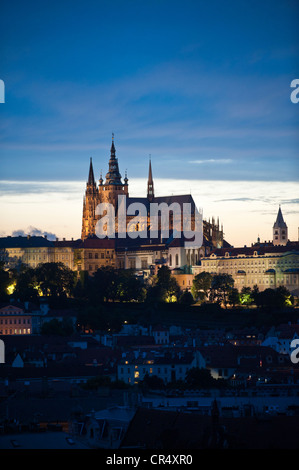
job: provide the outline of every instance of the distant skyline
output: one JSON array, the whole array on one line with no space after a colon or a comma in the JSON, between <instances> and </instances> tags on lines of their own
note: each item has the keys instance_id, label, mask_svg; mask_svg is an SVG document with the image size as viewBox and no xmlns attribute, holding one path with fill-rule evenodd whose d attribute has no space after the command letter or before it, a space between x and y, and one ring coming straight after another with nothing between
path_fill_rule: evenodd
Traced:
<instances>
[{"instance_id":1,"label":"distant skyline","mask_svg":"<svg viewBox=\"0 0 299 470\"><path fill-rule=\"evenodd\" d=\"M0 28L1 56L0 78L5 82L5 103L0 105L0 208L2 236L33 227L60 237L80 237L83 196L90 157L93 158L96 179L107 172L112 131L115 135L116 152L122 176L128 171L130 195L145 195L149 153L152 157L155 191L160 194L191 192L206 218L220 216L227 240L236 246L272 237L272 227L280 203L292 239L298 239L298 192L299 105L290 101L290 82L299 76L299 3L295 0L205 2L200 0L178 1L96 0L26 2L3 0L1 8Z\"/></svg>"}]
</instances>

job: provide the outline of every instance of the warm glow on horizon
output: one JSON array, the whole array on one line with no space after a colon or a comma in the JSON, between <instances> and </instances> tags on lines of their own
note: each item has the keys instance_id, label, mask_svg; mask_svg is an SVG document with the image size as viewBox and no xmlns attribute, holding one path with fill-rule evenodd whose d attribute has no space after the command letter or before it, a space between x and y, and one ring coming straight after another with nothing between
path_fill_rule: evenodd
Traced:
<instances>
[{"instance_id":1,"label":"warm glow on horizon","mask_svg":"<svg viewBox=\"0 0 299 470\"><path fill-rule=\"evenodd\" d=\"M191 193L198 208L203 210L203 217L207 220L214 218L216 222L219 216L220 225L223 224L225 239L234 246L250 245L260 237L261 241L272 239L272 229L277 213L279 204L281 204L283 215L289 230L289 239L298 241L298 199L294 199L299 187L298 183L273 182L181 180L175 180L154 178L156 196ZM0 200L0 210L2 217L1 236L11 235L15 232L22 231L26 234L31 230L31 234L48 233L59 238L74 239L81 237L81 229L83 198L86 183L82 181L52 182L7 182L0 182L3 188ZM129 196L136 197L144 197L146 193L146 178L132 178L129 182Z\"/></svg>"}]
</instances>

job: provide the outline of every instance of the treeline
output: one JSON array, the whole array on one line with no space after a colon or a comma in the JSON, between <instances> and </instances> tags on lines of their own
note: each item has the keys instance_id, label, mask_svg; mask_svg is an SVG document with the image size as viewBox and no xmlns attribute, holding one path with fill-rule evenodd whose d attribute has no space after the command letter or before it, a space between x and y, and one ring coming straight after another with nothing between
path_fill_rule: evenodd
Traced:
<instances>
[{"instance_id":1,"label":"treeline","mask_svg":"<svg viewBox=\"0 0 299 470\"><path fill-rule=\"evenodd\" d=\"M202 302L217 303L225 307L248 306L254 305L263 309L278 310L284 307L293 306L295 301L293 296L284 286L280 286L274 289L270 288L260 291L256 284L252 288L244 286L240 292L234 286L234 280L231 275L225 274L213 275L207 272L202 272L194 277L193 284L191 290L193 298L198 301Z\"/></svg>"},{"instance_id":2,"label":"treeline","mask_svg":"<svg viewBox=\"0 0 299 470\"><path fill-rule=\"evenodd\" d=\"M73 272L62 263L44 263L35 268L31 268L23 265L17 270L6 271L0 264L0 302L12 300L29 301L39 304L41 298L46 298L52 308L65 308L71 304L77 311L77 326L84 331L93 330L120 331L126 314L123 309L119 309L117 305L131 302L130 310L134 311L134 303L142 308L145 316L149 312L159 311L159 306L169 304L180 306L190 306L194 304L202 304L208 312L207 307L237 307L254 305L266 311L275 311L294 304L294 299L286 288L267 289L260 292L257 286L244 288L239 292L234 286L234 279L228 274L211 275L205 272L199 274L194 278L191 292L181 290L176 280L171 274L171 270L166 266L160 268L157 274L145 280L135 275L134 270L115 269L111 267L100 268L93 276L88 276L86 272L81 272L79 278L77 273ZM70 325L53 321L51 325L46 325L42 331L46 334L68 334L70 330Z\"/></svg>"},{"instance_id":3,"label":"treeline","mask_svg":"<svg viewBox=\"0 0 299 470\"><path fill-rule=\"evenodd\" d=\"M269 288L260 292L258 286L248 287L243 287L240 292L234 286L234 280L230 274L221 274L213 275L207 272L203 272L195 276L190 292L186 290L182 291L176 280L171 274L171 270L166 266L161 267L156 275L146 280L135 275L135 270L116 269L109 266L100 268L92 277L85 272L81 272L79 276L62 263L52 263L44 263L34 268L23 265L17 270L6 271L0 263L0 300L4 301L11 297L24 301L37 301L41 297L63 300L65 298L85 299L92 305L97 305L109 302L153 302L170 303L175 302L187 305L194 303L215 303L225 307L245 306L270 307L280 308L294 305L294 298L286 288L282 286L275 289Z\"/></svg>"}]
</instances>

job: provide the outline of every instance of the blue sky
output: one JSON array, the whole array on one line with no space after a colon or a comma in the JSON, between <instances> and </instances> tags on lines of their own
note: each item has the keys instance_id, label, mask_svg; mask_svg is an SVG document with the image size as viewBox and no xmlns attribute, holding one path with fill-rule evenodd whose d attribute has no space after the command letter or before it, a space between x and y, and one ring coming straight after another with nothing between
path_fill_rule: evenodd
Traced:
<instances>
[{"instance_id":1,"label":"blue sky","mask_svg":"<svg viewBox=\"0 0 299 470\"><path fill-rule=\"evenodd\" d=\"M6 103L0 105L0 181L83 181L87 178L89 158L93 157L96 179L107 170L112 131L115 135L116 150L122 175L128 170L129 182L147 176L148 158L151 153L154 176L172 180L190 180L190 187L199 181L270 182L298 182L299 106L290 101L290 82L299 76L299 35L298 31L299 5L296 0L234 1L169 0L83 1L27 1L3 0L1 6L0 31L1 57L0 78L5 81ZM12 191L2 183L0 196L6 198ZM298 194L289 194L287 199L298 205ZM13 189L22 197L24 186L16 184ZM273 214L277 207L271 206L269 213ZM224 193L220 199L228 199ZM217 204L213 210L217 216Z\"/></svg>"}]
</instances>

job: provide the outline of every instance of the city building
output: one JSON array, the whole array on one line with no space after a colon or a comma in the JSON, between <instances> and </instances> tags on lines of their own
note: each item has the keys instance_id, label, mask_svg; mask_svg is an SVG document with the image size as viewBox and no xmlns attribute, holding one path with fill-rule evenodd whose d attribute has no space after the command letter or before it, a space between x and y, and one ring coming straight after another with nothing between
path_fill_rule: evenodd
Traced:
<instances>
[{"instance_id":1,"label":"city building","mask_svg":"<svg viewBox=\"0 0 299 470\"><path fill-rule=\"evenodd\" d=\"M165 384L177 380L185 380L186 374L192 367L205 367L205 362L199 351L188 350L187 348L176 350L172 347L171 351L167 350L149 350L140 348L138 351L130 351L123 353L123 357L118 363L118 369L117 373L118 379L132 385L144 380L146 376L151 377L155 376L161 379Z\"/></svg>"},{"instance_id":2,"label":"city building","mask_svg":"<svg viewBox=\"0 0 299 470\"><path fill-rule=\"evenodd\" d=\"M226 273L231 275L235 282L235 286L239 291L244 287L252 287L256 284L260 291L270 288L276 288L280 286L284 286L295 296L299 296L299 242L293 242L281 237L287 237L287 227L283 219L281 208L279 209L273 232L273 241L261 243L260 240L248 247L227 247L213 250L208 256L205 256L200 259L200 264L192 267L193 274L196 275L201 272L208 272L212 274L219 274ZM281 240L281 244L277 243Z\"/></svg>"},{"instance_id":3,"label":"city building","mask_svg":"<svg viewBox=\"0 0 299 470\"><path fill-rule=\"evenodd\" d=\"M4 306L0 310L0 335L24 335L31 334L32 330L32 318L31 314L25 311L24 309L14 305L9 304Z\"/></svg>"}]
</instances>

